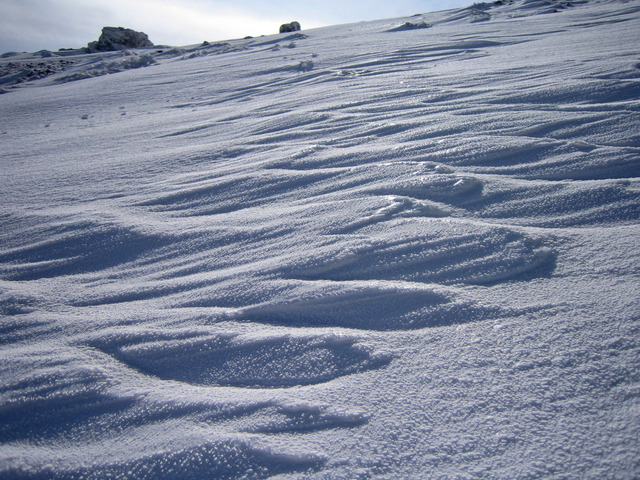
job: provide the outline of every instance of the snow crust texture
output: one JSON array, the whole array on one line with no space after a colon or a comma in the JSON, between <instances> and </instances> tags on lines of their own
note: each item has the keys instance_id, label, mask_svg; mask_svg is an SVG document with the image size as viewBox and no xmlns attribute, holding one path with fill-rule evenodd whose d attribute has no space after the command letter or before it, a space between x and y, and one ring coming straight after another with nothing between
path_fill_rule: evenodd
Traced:
<instances>
[{"instance_id":1,"label":"snow crust texture","mask_svg":"<svg viewBox=\"0 0 640 480\"><path fill-rule=\"evenodd\" d=\"M640 477L640 55L640 4L636 1L553 1L513 0L423 15L218 43L79 55L75 52L2 55L0 107L0 479L273 479L438 478L442 479L635 478Z\"/></svg>"}]
</instances>

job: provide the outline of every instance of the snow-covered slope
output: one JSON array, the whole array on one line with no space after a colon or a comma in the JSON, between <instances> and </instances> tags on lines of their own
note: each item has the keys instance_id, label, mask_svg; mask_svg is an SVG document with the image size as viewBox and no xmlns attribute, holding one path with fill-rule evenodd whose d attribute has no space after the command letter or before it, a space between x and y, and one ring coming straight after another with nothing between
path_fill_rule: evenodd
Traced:
<instances>
[{"instance_id":1,"label":"snow-covered slope","mask_svg":"<svg viewBox=\"0 0 640 480\"><path fill-rule=\"evenodd\" d=\"M517 0L411 17L194 46L87 55L5 56L1 61L5 93L0 98L0 479L399 478L637 478L640 474L640 58L640 3L636 1L549 2Z\"/></svg>"}]
</instances>

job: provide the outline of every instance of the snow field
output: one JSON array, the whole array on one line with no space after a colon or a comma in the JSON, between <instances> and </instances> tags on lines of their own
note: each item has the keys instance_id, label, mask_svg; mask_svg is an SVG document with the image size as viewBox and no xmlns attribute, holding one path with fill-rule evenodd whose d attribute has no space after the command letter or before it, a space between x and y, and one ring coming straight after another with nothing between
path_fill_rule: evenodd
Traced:
<instances>
[{"instance_id":1,"label":"snow field","mask_svg":"<svg viewBox=\"0 0 640 480\"><path fill-rule=\"evenodd\" d=\"M634 478L639 474L639 285L640 59L637 51L640 9L636 1L543 2L523 0L409 17L182 48L157 48L117 54L66 56L74 65L39 80L8 86L0 97L2 153L0 183L0 478Z\"/></svg>"}]
</instances>

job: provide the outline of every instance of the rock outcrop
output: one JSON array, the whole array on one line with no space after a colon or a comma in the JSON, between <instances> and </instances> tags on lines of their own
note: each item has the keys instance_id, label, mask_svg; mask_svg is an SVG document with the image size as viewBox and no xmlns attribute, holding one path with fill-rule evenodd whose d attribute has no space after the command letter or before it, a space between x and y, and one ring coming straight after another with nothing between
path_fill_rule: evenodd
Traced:
<instances>
[{"instance_id":1,"label":"rock outcrop","mask_svg":"<svg viewBox=\"0 0 640 480\"><path fill-rule=\"evenodd\" d=\"M123 50L133 48L137 48L150 47L154 46L145 33L119 27L104 27L98 40L88 44L87 48L89 52L99 52Z\"/></svg>"},{"instance_id":2,"label":"rock outcrop","mask_svg":"<svg viewBox=\"0 0 640 480\"><path fill-rule=\"evenodd\" d=\"M287 24L280 25L279 33L284 33L297 31L301 30L301 26L300 26L299 22L295 21L292 22Z\"/></svg>"}]
</instances>

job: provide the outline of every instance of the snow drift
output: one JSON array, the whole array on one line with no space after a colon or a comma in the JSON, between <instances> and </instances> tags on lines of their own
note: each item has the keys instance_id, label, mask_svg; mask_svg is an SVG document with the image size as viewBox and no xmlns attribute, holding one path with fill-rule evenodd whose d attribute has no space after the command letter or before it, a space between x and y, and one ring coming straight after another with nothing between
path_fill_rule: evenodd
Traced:
<instances>
[{"instance_id":1,"label":"snow drift","mask_svg":"<svg viewBox=\"0 0 640 480\"><path fill-rule=\"evenodd\" d=\"M410 17L331 27L297 33L173 48L160 47L83 55L72 52L9 55L2 58L0 216L0 479L152 478L634 478L640 476L640 281L640 56L640 7L639 2L514 0ZM28 63L45 73L27 78Z\"/></svg>"}]
</instances>

